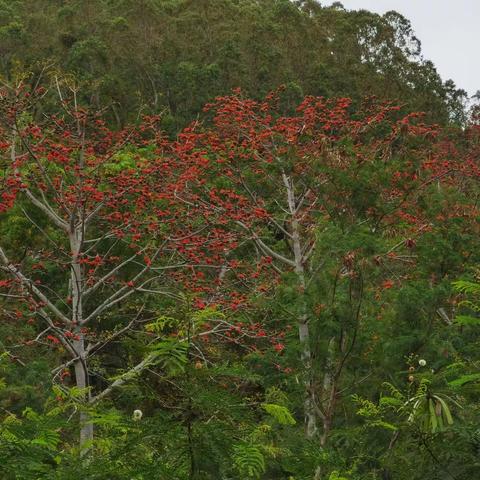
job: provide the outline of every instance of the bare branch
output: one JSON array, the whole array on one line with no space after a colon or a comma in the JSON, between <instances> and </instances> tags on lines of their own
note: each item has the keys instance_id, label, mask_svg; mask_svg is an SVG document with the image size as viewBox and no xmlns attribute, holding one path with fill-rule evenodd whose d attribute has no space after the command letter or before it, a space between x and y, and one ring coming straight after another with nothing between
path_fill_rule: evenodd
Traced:
<instances>
[{"instance_id":1,"label":"bare branch","mask_svg":"<svg viewBox=\"0 0 480 480\"><path fill-rule=\"evenodd\" d=\"M90 403L93 404L98 402L111 393L111 391L123 385L134 378L138 375L145 369L153 364L158 356L158 352L151 352L145 359L116 379L111 385L95 396L90 399Z\"/></svg>"},{"instance_id":2,"label":"bare branch","mask_svg":"<svg viewBox=\"0 0 480 480\"><path fill-rule=\"evenodd\" d=\"M99 315L104 311L110 308L114 305L125 299L148 282L153 280L153 277L143 284L136 287L134 286L132 287L127 284L115 292L108 298L89 315L84 319L82 323L86 323ZM150 266L146 265L143 269L128 282L129 283L133 284L139 279L148 271L150 270ZM152 258L153 260L158 254L158 250Z\"/></svg>"},{"instance_id":3,"label":"bare branch","mask_svg":"<svg viewBox=\"0 0 480 480\"><path fill-rule=\"evenodd\" d=\"M124 327L121 329L112 333L106 340L97 342L97 343L89 345L86 349L83 358L85 360L94 353L95 353L109 343L131 329L132 325L137 322L138 319L144 308L144 305L143 305L136 316ZM71 359L67 362L53 369L51 372L53 375L57 375L60 371L68 367L73 364L77 361L81 359L80 354Z\"/></svg>"},{"instance_id":4,"label":"bare branch","mask_svg":"<svg viewBox=\"0 0 480 480\"><path fill-rule=\"evenodd\" d=\"M0 259L4 265L7 271L12 275L49 308L49 309L59 320L68 325L72 323L45 295L42 291L37 288L32 280L25 276L15 265L10 262L1 246L0 248Z\"/></svg>"},{"instance_id":5,"label":"bare branch","mask_svg":"<svg viewBox=\"0 0 480 480\"><path fill-rule=\"evenodd\" d=\"M111 270L101 278L91 287L87 289L83 292L83 298L89 295L95 291L106 281L110 278L122 268L126 265L134 260L141 252L136 253L124 261L119 264Z\"/></svg>"},{"instance_id":6,"label":"bare branch","mask_svg":"<svg viewBox=\"0 0 480 480\"><path fill-rule=\"evenodd\" d=\"M256 233L252 231L249 227L240 221L235 222L244 229L249 232L250 232L254 241L263 251L265 253L288 265L293 267L295 266L295 262L282 255L278 253L273 250L260 239Z\"/></svg>"},{"instance_id":7,"label":"bare branch","mask_svg":"<svg viewBox=\"0 0 480 480\"><path fill-rule=\"evenodd\" d=\"M60 228L66 231L68 227L67 223L60 218L50 206L46 203L40 200L32 193L28 187L23 186L19 189L30 199L32 203L44 212L50 219L56 225ZM11 143L11 147L10 151L12 166L15 164L16 158L16 148L17 128L15 125L13 132L13 138ZM39 163L35 156L21 136L20 137L22 142L26 147L32 157ZM19 173L17 168L14 168L15 173ZM43 170L41 166L40 165L40 169Z\"/></svg>"},{"instance_id":8,"label":"bare branch","mask_svg":"<svg viewBox=\"0 0 480 480\"><path fill-rule=\"evenodd\" d=\"M57 215L53 209L47 204L41 201L36 197L33 194L28 188L25 187L20 190L27 195L31 202L45 213L52 222L64 231L68 231L68 224Z\"/></svg>"}]
</instances>

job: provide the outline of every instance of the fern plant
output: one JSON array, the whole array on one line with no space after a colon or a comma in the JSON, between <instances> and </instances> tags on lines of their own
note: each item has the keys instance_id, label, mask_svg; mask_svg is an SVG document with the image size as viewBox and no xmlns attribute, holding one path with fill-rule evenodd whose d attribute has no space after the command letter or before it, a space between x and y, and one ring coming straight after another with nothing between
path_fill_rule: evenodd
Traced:
<instances>
[{"instance_id":1,"label":"fern plant","mask_svg":"<svg viewBox=\"0 0 480 480\"><path fill-rule=\"evenodd\" d=\"M174 376L183 372L188 362L187 354L188 348L188 344L185 342L181 342L176 339L165 339L153 345L152 349L155 354L155 359L156 363L163 367L168 375Z\"/></svg>"},{"instance_id":2,"label":"fern plant","mask_svg":"<svg viewBox=\"0 0 480 480\"><path fill-rule=\"evenodd\" d=\"M279 424L284 425L295 425L296 421L293 417L288 408L281 405L274 404L270 403L264 403L262 406L264 410L276 420Z\"/></svg>"},{"instance_id":3,"label":"fern plant","mask_svg":"<svg viewBox=\"0 0 480 480\"><path fill-rule=\"evenodd\" d=\"M463 300L458 305L470 310L471 314L461 315L457 315L455 319L455 323L462 325L480 326L480 283L462 280L460 280L453 283L454 288L456 291L469 297Z\"/></svg>"},{"instance_id":4,"label":"fern plant","mask_svg":"<svg viewBox=\"0 0 480 480\"><path fill-rule=\"evenodd\" d=\"M233 462L237 470L243 477L257 479L265 472L266 467L265 458L262 452L261 446L245 442L237 444L233 448Z\"/></svg>"}]
</instances>

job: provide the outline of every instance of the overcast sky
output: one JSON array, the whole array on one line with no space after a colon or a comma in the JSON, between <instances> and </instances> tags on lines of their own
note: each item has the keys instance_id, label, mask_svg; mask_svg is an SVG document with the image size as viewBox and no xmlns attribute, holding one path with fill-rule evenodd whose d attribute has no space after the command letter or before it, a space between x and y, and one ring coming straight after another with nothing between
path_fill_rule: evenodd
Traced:
<instances>
[{"instance_id":1,"label":"overcast sky","mask_svg":"<svg viewBox=\"0 0 480 480\"><path fill-rule=\"evenodd\" d=\"M480 0L340 0L346 9L365 9L382 14L390 10L396 10L410 20L416 35L422 41L422 49L424 58L431 60L444 80L453 79L459 88L463 88L471 95L475 94L480 88L480 63L479 59L480 39ZM333 4L332 0L319 1L323 5Z\"/></svg>"}]
</instances>

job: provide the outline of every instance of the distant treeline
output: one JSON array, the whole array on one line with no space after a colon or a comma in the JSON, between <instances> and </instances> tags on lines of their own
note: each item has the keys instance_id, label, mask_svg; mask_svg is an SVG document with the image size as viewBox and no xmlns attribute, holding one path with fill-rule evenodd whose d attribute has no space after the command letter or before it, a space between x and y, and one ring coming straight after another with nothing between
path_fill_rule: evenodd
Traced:
<instances>
[{"instance_id":1,"label":"distant treeline","mask_svg":"<svg viewBox=\"0 0 480 480\"><path fill-rule=\"evenodd\" d=\"M394 11L381 16L367 11L347 11L338 3L326 8L314 1L255 0L0 0L0 74L8 83L20 75L28 74L33 85L41 75L71 74L85 102L96 108L106 108L113 124L120 126L135 119L139 112L163 113L163 127L172 134L196 117L204 104L216 96L230 92L232 88L241 87L248 96L258 98L282 84L287 86L284 96L285 109L296 104L304 95L347 96L355 100L372 95L399 101L407 110L427 112L428 120L443 124L463 121L466 94L450 81L443 82L432 63L423 59L419 40L415 36L409 21Z\"/></svg>"}]
</instances>

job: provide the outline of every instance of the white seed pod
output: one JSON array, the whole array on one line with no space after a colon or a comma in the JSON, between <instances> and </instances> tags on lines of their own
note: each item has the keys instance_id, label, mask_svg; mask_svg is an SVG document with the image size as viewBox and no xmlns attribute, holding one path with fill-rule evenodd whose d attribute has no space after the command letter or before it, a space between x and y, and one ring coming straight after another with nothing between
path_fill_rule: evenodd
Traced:
<instances>
[{"instance_id":1,"label":"white seed pod","mask_svg":"<svg viewBox=\"0 0 480 480\"><path fill-rule=\"evenodd\" d=\"M143 416L143 412L141 410L137 409L133 411L133 419L134 421L138 421L141 420L142 416Z\"/></svg>"},{"instance_id":2,"label":"white seed pod","mask_svg":"<svg viewBox=\"0 0 480 480\"><path fill-rule=\"evenodd\" d=\"M419 362L418 362L421 367L425 367L427 363L425 359L420 359Z\"/></svg>"}]
</instances>

